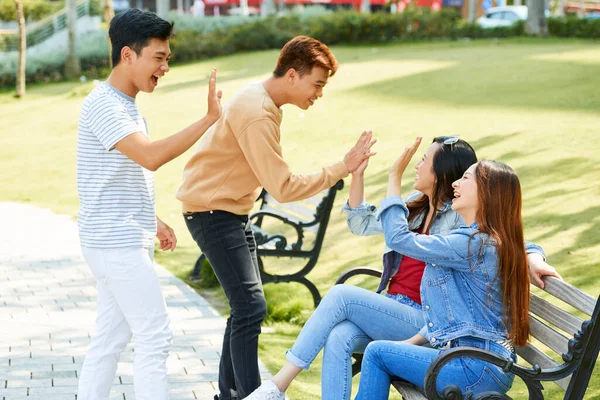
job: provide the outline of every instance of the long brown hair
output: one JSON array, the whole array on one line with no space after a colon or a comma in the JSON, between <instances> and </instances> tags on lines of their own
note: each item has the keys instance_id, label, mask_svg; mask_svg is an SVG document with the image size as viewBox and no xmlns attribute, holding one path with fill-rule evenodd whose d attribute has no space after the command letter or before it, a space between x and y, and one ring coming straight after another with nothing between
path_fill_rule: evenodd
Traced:
<instances>
[{"instance_id":1,"label":"long brown hair","mask_svg":"<svg viewBox=\"0 0 600 400\"><path fill-rule=\"evenodd\" d=\"M432 192L432 203L437 207L453 197L454 190L452 186L453 182L459 179L469 167L477 162L477 157L475 151L470 144L465 141L460 139L456 142L451 144L444 144L444 141L450 138L449 136L441 136L433 138L432 143L438 143L442 146L434 153L432 160L432 167L435 177L435 181ZM428 226L425 226L427 216L429 212L430 204L429 197L423 194L413 201L407 204L409 211L408 221L411 222L417 217L422 216L421 225L414 230L417 232L428 232L433 219L430 222Z\"/></svg>"},{"instance_id":2,"label":"long brown hair","mask_svg":"<svg viewBox=\"0 0 600 400\"><path fill-rule=\"evenodd\" d=\"M529 275L524 240L522 219L521 214L522 206L520 182L514 170L505 164L494 161L483 160L478 163L474 173L477 184L478 207L476 218L480 231L488 235L495 241L499 262L499 268L498 277L502 278L503 292L503 302L506 315L506 324L510 339L518 346L524 346L528 340L529 332Z\"/></svg>"}]
</instances>

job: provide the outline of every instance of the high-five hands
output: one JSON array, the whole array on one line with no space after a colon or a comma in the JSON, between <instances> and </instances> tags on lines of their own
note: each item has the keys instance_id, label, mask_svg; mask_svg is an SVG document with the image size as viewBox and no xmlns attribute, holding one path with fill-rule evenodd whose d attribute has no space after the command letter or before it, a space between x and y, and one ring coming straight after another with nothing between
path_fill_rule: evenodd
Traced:
<instances>
[{"instance_id":1,"label":"high-five hands","mask_svg":"<svg viewBox=\"0 0 600 400\"><path fill-rule=\"evenodd\" d=\"M376 152L371 152L371 147L375 144L377 140L372 138L372 131L364 131L353 148L346 154L343 161L349 173L353 173L360 168L364 171L368 163L368 159L376 154Z\"/></svg>"}]
</instances>

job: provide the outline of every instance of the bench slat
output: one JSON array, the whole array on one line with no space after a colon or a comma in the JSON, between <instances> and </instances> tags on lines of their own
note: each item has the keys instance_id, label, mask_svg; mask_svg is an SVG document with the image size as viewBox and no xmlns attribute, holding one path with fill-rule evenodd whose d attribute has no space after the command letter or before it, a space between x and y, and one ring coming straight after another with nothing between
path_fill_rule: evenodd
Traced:
<instances>
[{"instance_id":1,"label":"bench slat","mask_svg":"<svg viewBox=\"0 0 600 400\"><path fill-rule=\"evenodd\" d=\"M329 190L325 190L314 196L307 199L302 200L302 201L310 204L316 207L317 206L322 202L323 198L327 196Z\"/></svg>"},{"instance_id":2,"label":"bench slat","mask_svg":"<svg viewBox=\"0 0 600 400\"><path fill-rule=\"evenodd\" d=\"M568 283L553 277L547 277L544 279L545 285L544 290L568 304L585 313L591 316L593 312L596 303L596 299L590 295L582 291ZM536 284L533 280L532 283Z\"/></svg>"},{"instance_id":3,"label":"bench slat","mask_svg":"<svg viewBox=\"0 0 600 400\"><path fill-rule=\"evenodd\" d=\"M583 320L567 312L534 294L532 292L530 299L530 312L553 324L568 333L572 336L580 330Z\"/></svg>"},{"instance_id":4,"label":"bench slat","mask_svg":"<svg viewBox=\"0 0 600 400\"><path fill-rule=\"evenodd\" d=\"M560 365L541 351L530 344L525 345L527 346L521 347L517 347L516 350L517 354L532 365L538 364L542 369L554 368ZM554 381L558 386L565 390L566 390L569 384L570 380L570 376L559 380Z\"/></svg>"},{"instance_id":5,"label":"bench slat","mask_svg":"<svg viewBox=\"0 0 600 400\"><path fill-rule=\"evenodd\" d=\"M546 325L538 319L530 315L529 321L530 323L531 335L546 345L560 355L568 352L568 340L570 340L552 328Z\"/></svg>"},{"instance_id":6,"label":"bench slat","mask_svg":"<svg viewBox=\"0 0 600 400\"><path fill-rule=\"evenodd\" d=\"M428 400L419 390L416 386L411 383L405 381L399 380L395 380L391 383L397 391L401 394L404 400Z\"/></svg>"},{"instance_id":7,"label":"bench slat","mask_svg":"<svg viewBox=\"0 0 600 400\"><path fill-rule=\"evenodd\" d=\"M315 219L315 214L316 210L304 206L297 202L284 203L280 203L271 196L267 194L265 196L266 205L275 209L280 209L284 211L290 211L297 215L303 219L309 222Z\"/></svg>"},{"instance_id":8,"label":"bench slat","mask_svg":"<svg viewBox=\"0 0 600 400\"><path fill-rule=\"evenodd\" d=\"M293 222L298 223L306 223L311 221L303 220L294 215L267 205L264 205L261 209L261 211L272 212L270 213L276 214L288 219ZM317 233L319 228L320 223L315 225L309 226L304 227L303 230L315 233Z\"/></svg>"}]
</instances>

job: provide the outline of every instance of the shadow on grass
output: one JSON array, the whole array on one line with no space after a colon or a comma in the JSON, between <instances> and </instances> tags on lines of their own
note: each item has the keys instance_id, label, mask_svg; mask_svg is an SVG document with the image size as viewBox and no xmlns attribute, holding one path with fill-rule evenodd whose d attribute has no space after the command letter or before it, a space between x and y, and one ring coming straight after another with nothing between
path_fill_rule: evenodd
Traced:
<instances>
[{"instance_id":1,"label":"shadow on grass","mask_svg":"<svg viewBox=\"0 0 600 400\"><path fill-rule=\"evenodd\" d=\"M403 61L434 60L455 62L454 66L447 67L372 83L346 90L348 95L368 96L384 98L388 101L418 101L430 103L445 103L454 106L487 106L532 109L578 110L579 111L596 112L600 106L600 99L595 94L595 87L600 86L600 76L596 73L598 65L539 60L532 56L553 53L552 46L520 46L516 45L496 46L491 45L455 49L450 46L441 49L433 55L428 55L417 52L396 51L396 57L384 57ZM383 57L375 57L374 63ZM565 50L557 48L556 53Z\"/></svg>"}]
</instances>

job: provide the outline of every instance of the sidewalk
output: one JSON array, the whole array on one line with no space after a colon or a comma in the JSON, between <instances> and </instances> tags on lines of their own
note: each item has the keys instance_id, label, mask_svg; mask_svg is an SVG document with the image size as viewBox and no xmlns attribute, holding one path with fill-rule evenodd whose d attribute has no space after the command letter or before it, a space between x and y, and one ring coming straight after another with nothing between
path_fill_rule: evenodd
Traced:
<instances>
[{"instance_id":1,"label":"sidewalk","mask_svg":"<svg viewBox=\"0 0 600 400\"><path fill-rule=\"evenodd\" d=\"M0 231L0 400L34 399L39 400L76 400L77 380L94 325L96 301L95 282L80 253L76 222L69 217L54 214L50 211L23 204L0 203L0 219L4 228ZM196 399L212 399L217 392L218 363L225 320L208 302L182 281L157 264L156 268L170 314L174 338L168 365L171 400ZM121 358L109 399L135 400L133 388L133 348L130 344ZM261 364L261 373L264 378L270 375Z\"/></svg>"}]
</instances>

